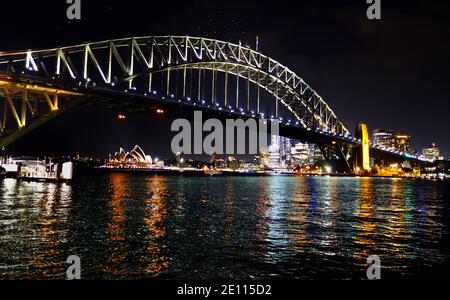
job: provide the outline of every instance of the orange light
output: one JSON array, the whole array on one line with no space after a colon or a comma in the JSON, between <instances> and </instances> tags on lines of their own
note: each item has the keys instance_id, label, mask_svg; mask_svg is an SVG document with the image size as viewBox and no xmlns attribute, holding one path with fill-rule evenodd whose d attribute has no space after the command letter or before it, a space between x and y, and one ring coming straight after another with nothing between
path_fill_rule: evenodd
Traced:
<instances>
[{"instance_id":1,"label":"orange light","mask_svg":"<svg viewBox=\"0 0 450 300\"><path fill-rule=\"evenodd\" d=\"M123 114L119 114L118 117L119 120L125 120L126 118L127 117Z\"/></svg>"},{"instance_id":2,"label":"orange light","mask_svg":"<svg viewBox=\"0 0 450 300\"><path fill-rule=\"evenodd\" d=\"M158 109L156 110L157 114L164 114L164 110L160 109Z\"/></svg>"}]
</instances>

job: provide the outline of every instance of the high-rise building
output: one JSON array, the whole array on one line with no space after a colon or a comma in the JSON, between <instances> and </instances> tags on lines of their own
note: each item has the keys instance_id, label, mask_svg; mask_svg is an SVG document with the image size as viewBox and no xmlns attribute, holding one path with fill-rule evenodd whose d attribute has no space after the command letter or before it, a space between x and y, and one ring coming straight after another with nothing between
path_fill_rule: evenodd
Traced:
<instances>
[{"instance_id":1,"label":"high-rise building","mask_svg":"<svg viewBox=\"0 0 450 300\"><path fill-rule=\"evenodd\" d=\"M291 165L292 161L292 156L291 152L292 144L290 138L280 137L280 150L281 162L282 168L286 168L286 167Z\"/></svg>"},{"instance_id":2,"label":"high-rise building","mask_svg":"<svg viewBox=\"0 0 450 300\"><path fill-rule=\"evenodd\" d=\"M405 152L409 152L411 151L410 147L410 143L411 135L397 132L391 129L374 129L372 137L372 142L373 146L379 147L388 150L399 150Z\"/></svg>"},{"instance_id":3,"label":"high-rise building","mask_svg":"<svg viewBox=\"0 0 450 300\"><path fill-rule=\"evenodd\" d=\"M273 144L269 146L269 160L268 167L272 169L279 169L281 166L280 152L280 148L279 145L275 144Z\"/></svg>"},{"instance_id":4,"label":"high-rise building","mask_svg":"<svg viewBox=\"0 0 450 300\"><path fill-rule=\"evenodd\" d=\"M410 140L411 136L407 134L401 133L396 133L395 136L395 149L405 152L410 152Z\"/></svg>"},{"instance_id":5,"label":"high-rise building","mask_svg":"<svg viewBox=\"0 0 450 300\"><path fill-rule=\"evenodd\" d=\"M294 166L300 166L309 165L312 159L310 145L308 144L298 143L293 146L291 150L292 156L292 162Z\"/></svg>"},{"instance_id":6,"label":"high-rise building","mask_svg":"<svg viewBox=\"0 0 450 300\"><path fill-rule=\"evenodd\" d=\"M395 147L395 135L393 130L387 129L376 129L373 131L372 142L373 146L374 146L387 149L394 149Z\"/></svg>"},{"instance_id":7,"label":"high-rise building","mask_svg":"<svg viewBox=\"0 0 450 300\"><path fill-rule=\"evenodd\" d=\"M292 166L312 166L323 159L323 156L319 148L312 144L297 143L291 148L292 158Z\"/></svg>"},{"instance_id":8,"label":"high-rise building","mask_svg":"<svg viewBox=\"0 0 450 300\"><path fill-rule=\"evenodd\" d=\"M269 149L265 147L264 147L260 149L260 155L259 153L260 161L260 165L264 167L268 167L269 165Z\"/></svg>"},{"instance_id":9,"label":"high-rise building","mask_svg":"<svg viewBox=\"0 0 450 300\"><path fill-rule=\"evenodd\" d=\"M291 164L292 157L291 154L291 140L287 138L279 136L273 135L271 144L269 147L269 168L276 169L285 168Z\"/></svg>"},{"instance_id":10,"label":"high-rise building","mask_svg":"<svg viewBox=\"0 0 450 300\"><path fill-rule=\"evenodd\" d=\"M435 143L434 142L430 148L426 148L422 150L422 156L426 159L433 160L438 160L440 156L440 152L439 149Z\"/></svg>"}]
</instances>

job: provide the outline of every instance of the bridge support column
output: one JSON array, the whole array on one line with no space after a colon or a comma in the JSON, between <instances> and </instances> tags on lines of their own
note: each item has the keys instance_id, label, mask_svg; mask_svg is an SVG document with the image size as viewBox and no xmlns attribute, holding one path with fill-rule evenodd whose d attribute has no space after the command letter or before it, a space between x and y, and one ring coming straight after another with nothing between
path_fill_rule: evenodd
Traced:
<instances>
[{"instance_id":1,"label":"bridge support column","mask_svg":"<svg viewBox=\"0 0 450 300\"><path fill-rule=\"evenodd\" d=\"M361 140L361 145L354 149L354 155L353 167L355 172L360 174L363 173L371 173L370 158L370 149L369 134L367 125L361 122L356 129L356 137Z\"/></svg>"}]
</instances>

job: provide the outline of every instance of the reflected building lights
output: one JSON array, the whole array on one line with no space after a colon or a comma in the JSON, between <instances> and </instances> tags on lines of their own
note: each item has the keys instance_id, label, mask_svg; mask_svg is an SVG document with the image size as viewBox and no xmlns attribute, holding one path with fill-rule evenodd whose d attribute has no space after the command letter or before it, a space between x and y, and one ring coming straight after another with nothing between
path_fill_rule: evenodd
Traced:
<instances>
[{"instance_id":1,"label":"reflected building lights","mask_svg":"<svg viewBox=\"0 0 450 300\"><path fill-rule=\"evenodd\" d=\"M170 263L167 257L164 255L163 250L167 233L163 224L167 216L167 213L165 201L167 201L166 195L168 190L167 183L167 178L159 177L155 177L146 180L146 184L151 196L147 199L146 203L144 221L148 229L147 256L143 258L146 266L144 270L146 272L155 275L159 275L170 268Z\"/></svg>"},{"instance_id":2,"label":"reflected building lights","mask_svg":"<svg viewBox=\"0 0 450 300\"><path fill-rule=\"evenodd\" d=\"M110 220L107 226L106 233L107 242L109 246L109 249L115 249L109 253L108 262L101 270L110 276L119 276L122 272L121 268L122 268L126 258L125 240L124 229L124 224L126 220L124 204L124 199L126 196L127 175L118 173L110 174L110 179L112 191L109 202L110 212Z\"/></svg>"}]
</instances>

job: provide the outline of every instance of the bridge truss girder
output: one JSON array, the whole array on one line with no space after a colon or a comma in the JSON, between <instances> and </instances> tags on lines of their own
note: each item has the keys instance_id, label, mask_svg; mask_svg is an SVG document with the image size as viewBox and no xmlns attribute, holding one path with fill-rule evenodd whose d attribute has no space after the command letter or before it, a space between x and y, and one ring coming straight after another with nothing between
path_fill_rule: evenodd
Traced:
<instances>
[{"instance_id":1,"label":"bridge truss girder","mask_svg":"<svg viewBox=\"0 0 450 300\"><path fill-rule=\"evenodd\" d=\"M95 78L98 86L114 89L114 85L125 82L131 90L135 81L145 77L147 92L151 92L153 74L166 70L169 77L171 70L199 69L203 68L215 72L220 72L245 79L270 93L280 103L293 113L297 120L306 128L330 131L338 134L349 135L349 131L345 128L325 101L307 84L296 74L280 63L258 52L243 46L211 39L188 37L164 36L160 37L141 37L112 40L44 50L34 50L18 52L0 52L0 69L9 74L24 72L31 73L48 81L63 81L72 85L89 83L91 78Z\"/></svg>"},{"instance_id":2,"label":"bridge truss girder","mask_svg":"<svg viewBox=\"0 0 450 300\"><path fill-rule=\"evenodd\" d=\"M76 105L80 103L82 94L72 92L63 90L13 82L2 78L0 81L0 148L6 147L10 144L29 132L59 115Z\"/></svg>"}]
</instances>

